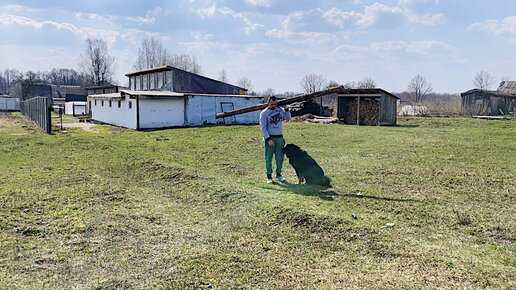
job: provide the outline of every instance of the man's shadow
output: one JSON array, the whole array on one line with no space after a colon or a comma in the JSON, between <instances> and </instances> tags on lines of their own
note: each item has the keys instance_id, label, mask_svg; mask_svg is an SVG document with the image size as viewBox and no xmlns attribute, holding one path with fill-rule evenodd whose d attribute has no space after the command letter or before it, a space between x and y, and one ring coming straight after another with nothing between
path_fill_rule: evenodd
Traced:
<instances>
[{"instance_id":1,"label":"man's shadow","mask_svg":"<svg viewBox=\"0 0 516 290\"><path fill-rule=\"evenodd\" d=\"M317 196L322 199L332 201L340 194L336 192L330 187L320 186L316 185L302 184L294 184L286 182L284 183L276 182L275 184L281 187L286 190L293 192L297 194L308 196Z\"/></svg>"}]
</instances>

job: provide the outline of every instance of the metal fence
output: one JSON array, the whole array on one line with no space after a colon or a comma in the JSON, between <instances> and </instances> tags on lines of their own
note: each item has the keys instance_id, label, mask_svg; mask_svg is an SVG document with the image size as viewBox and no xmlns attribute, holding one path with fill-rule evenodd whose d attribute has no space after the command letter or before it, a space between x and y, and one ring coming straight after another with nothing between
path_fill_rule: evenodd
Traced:
<instances>
[{"instance_id":1,"label":"metal fence","mask_svg":"<svg viewBox=\"0 0 516 290\"><path fill-rule=\"evenodd\" d=\"M20 107L22 114L28 116L32 120L38 124L47 134L51 134L51 105L48 98L44 97L35 97L28 100L20 102Z\"/></svg>"},{"instance_id":2,"label":"metal fence","mask_svg":"<svg viewBox=\"0 0 516 290\"><path fill-rule=\"evenodd\" d=\"M0 97L0 111L19 111L20 109L20 99L16 98L10 98Z\"/></svg>"}]
</instances>

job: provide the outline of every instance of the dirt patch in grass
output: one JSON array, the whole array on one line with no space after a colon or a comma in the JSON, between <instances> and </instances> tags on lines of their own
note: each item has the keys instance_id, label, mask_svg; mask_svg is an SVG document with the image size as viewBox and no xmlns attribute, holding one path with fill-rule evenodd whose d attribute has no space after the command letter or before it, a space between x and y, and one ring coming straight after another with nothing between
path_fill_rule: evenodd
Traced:
<instances>
[{"instance_id":1,"label":"dirt patch in grass","mask_svg":"<svg viewBox=\"0 0 516 290\"><path fill-rule=\"evenodd\" d=\"M353 227L351 222L339 218L324 216L316 216L316 215L304 212L298 212L292 209L278 208L273 210L275 219L274 222L280 224L287 224L293 228L303 233L315 236L315 237L328 240L337 239L341 241L367 240L375 233L368 229L361 227Z\"/></svg>"},{"instance_id":2,"label":"dirt patch in grass","mask_svg":"<svg viewBox=\"0 0 516 290\"><path fill-rule=\"evenodd\" d=\"M183 168L176 167L162 164L153 160L148 160L138 164L141 168L148 176L164 181L173 185L186 184L193 180L198 179L198 176L187 174Z\"/></svg>"}]
</instances>

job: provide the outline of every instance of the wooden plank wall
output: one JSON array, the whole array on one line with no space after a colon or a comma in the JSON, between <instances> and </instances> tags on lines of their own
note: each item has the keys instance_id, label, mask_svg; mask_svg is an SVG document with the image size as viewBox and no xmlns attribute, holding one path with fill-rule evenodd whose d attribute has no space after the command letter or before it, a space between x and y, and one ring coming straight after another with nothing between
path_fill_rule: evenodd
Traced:
<instances>
[{"instance_id":1,"label":"wooden plank wall","mask_svg":"<svg viewBox=\"0 0 516 290\"><path fill-rule=\"evenodd\" d=\"M383 94L382 95L380 105L380 125L391 125L391 126L396 124L397 116L397 99L389 95Z\"/></svg>"}]
</instances>

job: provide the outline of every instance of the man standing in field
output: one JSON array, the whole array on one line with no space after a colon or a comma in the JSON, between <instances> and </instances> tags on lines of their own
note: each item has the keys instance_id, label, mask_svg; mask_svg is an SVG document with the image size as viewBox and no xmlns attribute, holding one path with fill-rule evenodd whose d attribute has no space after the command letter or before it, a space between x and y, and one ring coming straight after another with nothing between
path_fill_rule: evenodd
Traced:
<instances>
[{"instance_id":1,"label":"man standing in field","mask_svg":"<svg viewBox=\"0 0 516 290\"><path fill-rule=\"evenodd\" d=\"M278 102L276 96L271 96L267 103L267 108L260 113L260 125L263 136L263 140L265 155L265 163L267 178L267 183L269 184L273 183L272 174L272 159L274 154L276 162L276 177L279 182L286 182L285 178L281 175L284 156L281 150L285 146L285 141L283 137L282 126L284 120L291 120L291 115L288 108L284 110L284 109L278 107Z\"/></svg>"}]
</instances>

